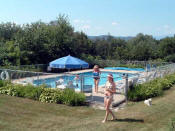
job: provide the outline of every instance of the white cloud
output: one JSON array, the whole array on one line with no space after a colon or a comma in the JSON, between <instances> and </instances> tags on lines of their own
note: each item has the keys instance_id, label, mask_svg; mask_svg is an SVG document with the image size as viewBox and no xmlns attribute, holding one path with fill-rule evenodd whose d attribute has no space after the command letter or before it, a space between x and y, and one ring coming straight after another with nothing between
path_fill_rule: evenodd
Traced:
<instances>
[{"instance_id":1,"label":"white cloud","mask_svg":"<svg viewBox=\"0 0 175 131\"><path fill-rule=\"evenodd\" d=\"M112 22L112 25L115 26L119 24L118 22Z\"/></svg>"},{"instance_id":2,"label":"white cloud","mask_svg":"<svg viewBox=\"0 0 175 131\"><path fill-rule=\"evenodd\" d=\"M80 27L80 29L84 30L89 29L92 27L89 25L82 25L84 26Z\"/></svg>"},{"instance_id":3,"label":"white cloud","mask_svg":"<svg viewBox=\"0 0 175 131\"><path fill-rule=\"evenodd\" d=\"M95 27L96 30L102 30L104 28L100 27Z\"/></svg>"},{"instance_id":4,"label":"white cloud","mask_svg":"<svg viewBox=\"0 0 175 131\"><path fill-rule=\"evenodd\" d=\"M85 24L91 23L91 21L89 20L84 20L77 19L73 20L74 23L78 23Z\"/></svg>"},{"instance_id":5,"label":"white cloud","mask_svg":"<svg viewBox=\"0 0 175 131\"><path fill-rule=\"evenodd\" d=\"M169 30L170 29L170 25L164 25L163 27L164 29L168 29Z\"/></svg>"},{"instance_id":6,"label":"white cloud","mask_svg":"<svg viewBox=\"0 0 175 131\"><path fill-rule=\"evenodd\" d=\"M157 28L156 30L157 30L159 34L165 35L170 34L174 34L175 32L175 28L167 24L166 25L162 25L162 26Z\"/></svg>"},{"instance_id":7,"label":"white cloud","mask_svg":"<svg viewBox=\"0 0 175 131\"><path fill-rule=\"evenodd\" d=\"M169 25L164 25L163 27L163 31L166 33L173 34L175 32L173 27L172 27Z\"/></svg>"},{"instance_id":8,"label":"white cloud","mask_svg":"<svg viewBox=\"0 0 175 131\"><path fill-rule=\"evenodd\" d=\"M155 29L158 31L161 31L161 28L159 27Z\"/></svg>"},{"instance_id":9,"label":"white cloud","mask_svg":"<svg viewBox=\"0 0 175 131\"><path fill-rule=\"evenodd\" d=\"M86 20L86 23L91 23L91 20Z\"/></svg>"},{"instance_id":10,"label":"white cloud","mask_svg":"<svg viewBox=\"0 0 175 131\"><path fill-rule=\"evenodd\" d=\"M74 23L80 23L80 20L78 19L73 20Z\"/></svg>"}]
</instances>

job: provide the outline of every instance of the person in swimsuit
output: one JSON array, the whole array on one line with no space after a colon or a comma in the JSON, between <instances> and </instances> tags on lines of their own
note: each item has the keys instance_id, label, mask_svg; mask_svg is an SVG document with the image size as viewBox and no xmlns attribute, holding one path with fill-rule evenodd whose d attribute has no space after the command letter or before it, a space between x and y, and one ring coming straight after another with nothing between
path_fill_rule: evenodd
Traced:
<instances>
[{"instance_id":1,"label":"person in swimsuit","mask_svg":"<svg viewBox=\"0 0 175 131\"><path fill-rule=\"evenodd\" d=\"M99 69L99 66L97 65L95 65L93 69L93 75L95 88L95 92L98 93L98 86L100 78L100 73L101 73Z\"/></svg>"},{"instance_id":2,"label":"person in swimsuit","mask_svg":"<svg viewBox=\"0 0 175 131\"><path fill-rule=\"evenodd\" d=\"M115 116L112 111L111 112L110 106L113 100L113 96L115 92L116 94L116 87L115 83L113 79L113 75L112 74L108 74L108 79L105 85L105 90L104 103L106 111L106 114L104 120L103 119L102 123L105 123L107 120L109 113L112 115L112 119L110 120L115 120Z\"/></svg>"},{"instance_id":3,"label":"person in swimsuit","mask_svg":"<svg viewBox=\"0 0 175 131\"><path fill-rule=\"evenodd\" d=\"M80 80L79 75L77 73L74 79L76 83L76 87L78 88L78 84Z\"/></svg>"}]
</instances>

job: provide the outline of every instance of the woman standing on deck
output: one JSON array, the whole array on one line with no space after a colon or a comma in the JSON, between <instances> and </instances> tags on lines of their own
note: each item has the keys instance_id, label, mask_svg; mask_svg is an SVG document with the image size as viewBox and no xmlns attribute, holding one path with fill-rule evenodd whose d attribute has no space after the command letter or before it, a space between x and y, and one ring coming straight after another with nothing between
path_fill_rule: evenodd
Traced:
<instances>
[{"instance_id":1,"label":"woman standing on deck","mask_svg":"<svg viewBox=\"0 0 175 131\"><path fill-rule=\"evenodd\" d=\"M116 94L116 87L115 83L113 79L113 75L112 74L108 74L108 79L105 85L105 92L104 103L106 110L106 114L104 120L103 119L102 123L105 123L107 120L109 113L112 115L112 119L110 120L115 120L115 116L112 111L111 112L110 106L113 100L113 96L115 92Z\"/></svg>"},{"instance_id":2,"label":"woman standing on deck","mask_svg":"<svg viewBox=\"0 0 175 131\"><path fill-rule=\"evenodd\" d=\"M101 73L99 69L99 66L97 65L95 65L93 69L93 75L95 88L95 92L98 93L98 86L100 78L100 73Z\"/></svg>"}]
</instances>

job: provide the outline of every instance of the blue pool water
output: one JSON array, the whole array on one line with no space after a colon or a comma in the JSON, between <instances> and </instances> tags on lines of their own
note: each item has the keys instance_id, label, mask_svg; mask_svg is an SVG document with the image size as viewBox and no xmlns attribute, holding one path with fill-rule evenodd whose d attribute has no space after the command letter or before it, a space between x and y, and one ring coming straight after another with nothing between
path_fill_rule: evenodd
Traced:
<instances>
[{"instance_id":1,"label":"blue pool water","mask_svg":"<svg viewBox=\"0 0 175 131\"><path fill-rule=\"evenodd\" d=\"M134 71L146 71L142 68L135 68L121 67L106 67L103 69L108 69L117 70L121 70Z\"/></svg>"},{"instance_id":2,"label":"blue pool water","mask_svg":"<svg viewBox=\"0 0 175 131\"><path fill-rule=\"evenodd\" d=\"M74 85L76 85L76 81L74 80L75 76L76 75L69 76L63 75L65 76L50 78L44 79L34 80L34 82L33 83L37 85L40 85L45 84L53 88L57 87L56 86L56 81L60 79L61 78L65 79L64 80L64 84L65 84L69 81L72 81ZM100 78L99 85L103 85L105 84L107 80L107 76L109 73L113 74L114 80L115 81L121 80L122 78L123 73L119 73L107 72L101 72ZM81 78L81 75L84 79L84 85L93 85L94 87L94 81L92 76L92 72L88 72L84 73L80 73L79 75ZM78 83L78 87L80 87L80 80ZM133 74L128 74L130 78L130 76L133 76Z\"/></svg>"}]
</instances>

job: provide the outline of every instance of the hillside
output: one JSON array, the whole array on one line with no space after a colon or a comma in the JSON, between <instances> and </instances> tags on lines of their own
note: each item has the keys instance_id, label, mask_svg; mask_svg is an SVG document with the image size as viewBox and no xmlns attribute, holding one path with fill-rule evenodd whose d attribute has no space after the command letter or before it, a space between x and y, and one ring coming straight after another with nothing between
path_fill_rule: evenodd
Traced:
<instances>
[{"instance_id":1,"label":"hillside","mask_svg":"<svg viewBox=\"0 0 175 131\"><path fill-rule=\"evenodd\" d=\"M98 36L88 36L89 39L94 40L99 39L103 39L107 40L108 36L109 35L100 35ZM126 36L113 36L111 37L118 38L128 41L127 40L134 38L135 37L129 36L124 37Z\"/></svg>"},{"instance_id":2,"label":"hillside","mask_svg":"<svg viewBox=\"0 0 175 131\"><path fill-rule=\"evenodd\" d=\"M107 40L108 36L109 35L100 35L98 36L88 36L89 39L94 40L99 39L103 39ZM128 41L129 40L135 37L136 36L111 36L114 38L120 38L120 39ZM171 37L175 36L172 34L167 35L155 36L152 37L155 38L157 40L159 40L167 37Z\"/></svg>"}]
</instances>

